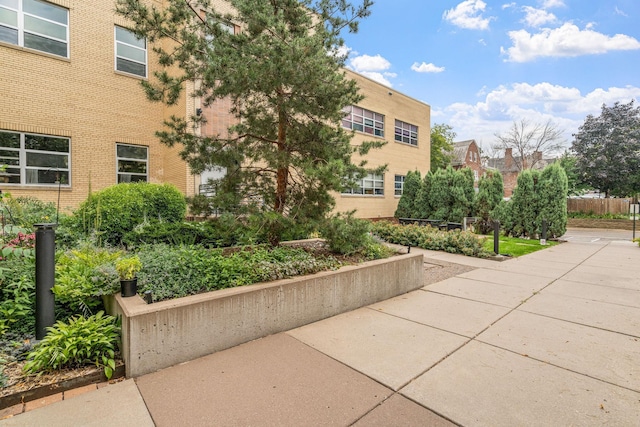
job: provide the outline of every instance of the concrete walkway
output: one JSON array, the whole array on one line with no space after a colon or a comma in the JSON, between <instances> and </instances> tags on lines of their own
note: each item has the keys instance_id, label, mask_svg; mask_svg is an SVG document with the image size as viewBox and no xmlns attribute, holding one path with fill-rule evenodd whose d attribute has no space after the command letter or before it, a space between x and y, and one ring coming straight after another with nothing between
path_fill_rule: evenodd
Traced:
<instances>
[{"instance_id":1,"label":"concrete walkway","mask_svg":"<svg viewBox=\"0 0 640 427\"><path fill-rule=\"evenodd\" d=\"M177 426L394 426L450 426L600 425L640 426L640 247L628 241L576 239L555 247L501 263L424 250L426 258L471 265L477 269L398 297L293 330L261 339L135 379L116 384L0 421L0 426L60 425Z\"/></svg>"}]
</instances>

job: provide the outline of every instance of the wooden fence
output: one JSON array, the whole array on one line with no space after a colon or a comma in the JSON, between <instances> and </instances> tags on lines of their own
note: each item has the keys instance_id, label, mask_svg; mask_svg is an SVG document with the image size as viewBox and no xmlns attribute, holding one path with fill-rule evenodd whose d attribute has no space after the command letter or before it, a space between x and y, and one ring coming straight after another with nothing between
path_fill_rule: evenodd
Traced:
<instances>
[{"instance_id":1,"label":"wooden fence","mask_svg":"<svg viewBox=\"0 0 640 427\"><path fill-rule=\"evenodd\" d=\"M578 212L591 213L599 215L603 215L608 213L613 214L625 214L629 213L630 199L610 198L578 199L571 198L567 200L567 212Z\"/></svg>"}]
</instances>

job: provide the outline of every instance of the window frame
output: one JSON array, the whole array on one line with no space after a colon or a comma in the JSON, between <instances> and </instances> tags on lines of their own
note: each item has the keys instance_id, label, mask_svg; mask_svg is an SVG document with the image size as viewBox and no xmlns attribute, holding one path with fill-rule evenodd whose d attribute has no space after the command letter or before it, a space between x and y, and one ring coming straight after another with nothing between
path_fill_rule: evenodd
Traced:
<instances>
[{"instance_id":1,"label":"window frame","mask_svg":"<svg viewBox=\"0 0 640 427\"><path fill-rule=\"evenodd\" d=\"M69 28L69 9L65 7L42 0L26 0L35 3L41 3L45 4L49 7L60 10L65 12L65 22L61 22L53 19L38 15L32 12L25 11L24 4L24 0L17 0L17 9L7 5L0 4L0 10L4 10L16 14L16 21L15 25L4 22L0 22L0 29L4 28L8 30L17 32L17 43L1 39L0 42L16 46L33 51L68 59L70 55ZM65 44L66 49L65 54L61 55L49 50L45 50L25 45L25 34L57 43ZM30 25L24 22L29 20L42 21L47 25L52 26L58 26L64 29L65 36L64 40L52 35L48 35L43 32L26 28Z\"/></svg>"},{"instance_id":2,"label":"window frame","mask_svg":"<svg viewBox=\"0 0 640 427\"><path fill-rule=\"evenodd\" d=\"M138 182L142 181L149 182L149 147L144 145L140 145L116 142L116 147L115 151L116 159L116 182L117 184L121 183ZM125 147L144 148L146 151L146 157L145 159L130 157L119 156L118 149L120 147ZM145 167L145 172L143 175L142 173L121 171L120 168L120 161L137 162L144 163ZM120 177L125 175L134 176L144 176L144 180L120 180Z\"/></svg>"},{"instance_id":3,"label":"window frame","mask_svg":"<svg viewBox=\"0 0 640 427\"><path fill-rule=\"evenodd\" d=\"M47 187L63 187L67 188L71 187L71 155L72 151L71 138L61 136L24 132L20 132L0 129L0 133L14 134L19 136L19 147L10 147L0 146L0 163L8 165L6 172L10 177L19 177L19 182L7 182L2 184L10 186ZM27 136L38 137L53 138L67 141L67 151L56 151L31 148L27 148ZM29 157L32 154L36 154L66 158L66 167L47 167L35 165L28 165ZM58 177L60 181L56 182L28 182L30 176L34 176L39 177L38 171L46 172L59 172L66 173L67 179ZM6 159L17 159L18 165L10 165L9 162L5 162ZM19 155L16 157L8 157L3 154L8 152L15 152Z\"/></svg>"},{"instance_id":4,"label":"window frame","mask_svg":"<svg viewBox=\"0 0 640 427\"><path fill-rule=\"evenodd\" d=\"M148 43L146 38L139 38L130 30L124 27L118 25L114 25L114 70L119 73L134 77L147 79L148 75ZM144 75L139 74L124 70L118 69L118 59L120 59L137 64L142 64L144 67ZM144 63L143 63L136 59L118 54L118 46L121 45L127 48L132 49L140 50L144 52ZM122 41L118 41L118 29L125 31L138 40L144 41L144 48Z\"/></svg>"},{"instance_id":5,"label":"window frame","mask_svg":"<svg viewBox=\"0 0 640 427\"><path fill-rule=\"evenodd\" d=\"M406 180L406 175L401 175L395 174L394 177L394 196L398 196L398 197L402 196L404 189L404 184ZM400 180L397 178L401 178Z\"/></svg>"},{"instance_id":6,"label":"window frame","mask_svg":"<svg viewBox=\"0 0 640 427\"><path fill-rule=\"evenodd\" d=\"M418 126L395 118L394 131L394 138L395 142L418 147ZM406 132L408 135L404 136Z\"/></svg>"},{"instance_id":7,"label":"window frame","mask_svg":"<svg viewBox=\"0 0 640 427\"><path fill-rule=\"evenodd\" d=\"M363 133L377 137L384 138L384 115L361 107L351 105L343 108L344 115L342 119L342 127L348 129L358 132ZM368 127L372 132L367 131ZM367 123L369 120L370 124Z\"/></svg>"},{"instance_id":8,"label":"window frame","mask_svg":"<svg viewBox=\"0 0 640 427\"><path fill-rule=\"evenodd\" d=\"M369 173L366 177L360 179L356 187L351 188L343 190L342 193L344 195L367 196L374 196L379 197L384 196L384 174L379 174ZM371 182L370 186L366 185ZM370 193L366 192L370 190Z\"/></svg>"}]
</instances>

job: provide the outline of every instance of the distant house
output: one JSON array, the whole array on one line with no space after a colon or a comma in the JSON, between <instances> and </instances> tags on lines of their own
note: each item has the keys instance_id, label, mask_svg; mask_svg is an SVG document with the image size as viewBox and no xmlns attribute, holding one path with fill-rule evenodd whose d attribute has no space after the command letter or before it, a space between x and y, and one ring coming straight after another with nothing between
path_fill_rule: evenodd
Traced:
<instances>
[{"instance_id":1,"label":"distant house","mask_svg":"<svg viewBox=\"0 0 640 427\"><path fill-rule=\"evenodd\" d=\"M468 166L474 173L474 187L477 188L479 179L484 173L484 169L481 161L479 148L475 140L465 140L467 141L455 142L453 151L454 155L452 162L452 167L457 170Z\"/></svg>"},{"instance_id":2,"label":"distant house","mask_svg":"<svg viewBox=\"0 0 640 427\"><path fill-rule=\"evenodd\" d=\"M525 169L530 169L539 170L543 169L548 165L556 161L556 158L543 158L543 153L537 150L529 156L522 157L520 156L513 156L512 148L506 148L504 158L493 158L487 160L487 168L499 170L503 177L504 187L504 197L511 197L516 186L517 182L517 178L520 172Z\"/></svg>"}]
</instances>

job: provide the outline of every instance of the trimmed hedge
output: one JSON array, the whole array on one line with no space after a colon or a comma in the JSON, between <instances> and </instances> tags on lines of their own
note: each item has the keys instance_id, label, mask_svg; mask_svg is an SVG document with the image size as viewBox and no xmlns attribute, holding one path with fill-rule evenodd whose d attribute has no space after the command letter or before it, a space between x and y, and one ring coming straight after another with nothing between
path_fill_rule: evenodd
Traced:
<instances>
[{"instance_id":1,"label":"trimmed hedge","mask_svg":"<svg viewBox=\"0 0 640 427\"><path fill-rule=\"evenodd\" d=\"M90 195L88 198L65 224L87 236L94 235L99 242L115 245L120 245L125 234L141 224L153 220L168 222L180 222L184 220L186 209L186 201L181 192L174 186L166 184L139 183L123 183L112 186Z\"/></svg>"}]
</instances>

